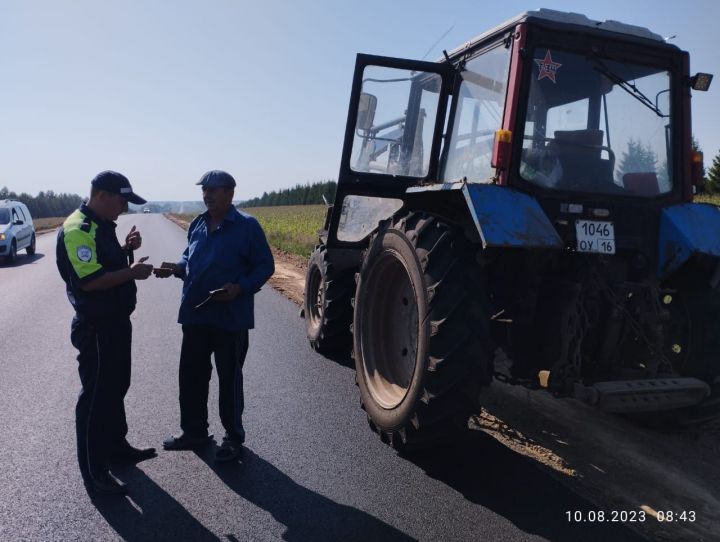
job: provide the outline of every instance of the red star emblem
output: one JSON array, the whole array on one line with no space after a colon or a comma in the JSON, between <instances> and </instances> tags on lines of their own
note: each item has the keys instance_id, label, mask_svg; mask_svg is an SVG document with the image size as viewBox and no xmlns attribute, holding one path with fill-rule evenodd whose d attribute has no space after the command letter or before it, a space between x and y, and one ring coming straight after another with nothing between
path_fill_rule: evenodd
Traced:
<instances>
[{"instance_id":1,"label":"red star emblem","mask_svg":"<svg viewBox=\"0 0 720 542\"><path fill-rule=\"evenodd\" d=\"M548 50L545 55L544 59L534 59L535 63L539 66L539 70L538 81L548 77L553 83L556 83L556 72L562 65L561 63L553 62L550 51Z\"/></svg>"}]
</instances>

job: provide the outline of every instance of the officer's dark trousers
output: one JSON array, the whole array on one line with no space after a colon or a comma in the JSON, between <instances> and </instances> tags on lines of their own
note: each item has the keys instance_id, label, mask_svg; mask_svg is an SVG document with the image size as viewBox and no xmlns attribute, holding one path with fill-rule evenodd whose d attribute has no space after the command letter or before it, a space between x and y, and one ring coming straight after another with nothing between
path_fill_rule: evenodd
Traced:
<instances>
[{"instance_id":1,"label":"officer's dark trousers","mask_svg":"<svg viewBox=\"0 0 720 542\"><path fill-rule=\"evenodd\" d=\"M214 354L219 383L219 408L221 421L228 437L239 443L244 442L245 436L242 420L244 405L243 380L242 370L248 348L248 330L227 331L213 326L194 325L183 327L183 338L181 351L179 376L181 425L183 432L191 436L206 436L208 429L208 404L209 383L212 371L211 354Z\"/></svg>"},{"instance_id":2,"label":"officer's dark trousers","mask_svg":"<svg viewBox=\"0 0 720 542\"><path fill-rule=\"evenodd\" d=\"M79 373L82 386L76 408L76 426L78 459L82 475L87 481L91 475L107 471L110 454L114 448L124 445L127 432L124 398L129 388L131 376L131 345L132 327L128 316L100 322L77 316L72 321L71 342L78 350Z\"/></svg>"}]
</instances>

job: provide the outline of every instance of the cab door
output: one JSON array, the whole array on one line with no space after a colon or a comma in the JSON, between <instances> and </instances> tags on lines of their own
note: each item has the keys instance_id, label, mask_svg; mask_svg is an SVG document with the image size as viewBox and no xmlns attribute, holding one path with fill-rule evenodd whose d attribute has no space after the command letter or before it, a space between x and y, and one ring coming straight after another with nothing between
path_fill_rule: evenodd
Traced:
<instances>
[{"instance_id":1,"label":"cab door","mask_svg":"<svg viewBox=\"0 0 720 542\"><path fill-rule=\"evenodd\" d=\"M405 192L408 187L437 179L441 139L446 117L447 104L452 82L452 70L445 64L359 54L356 63L348 114L336 196L328 229L328 245L353 245L363 242L376 227L378 222L391 215L402 206Z\"/></svg>"}]
</instances>

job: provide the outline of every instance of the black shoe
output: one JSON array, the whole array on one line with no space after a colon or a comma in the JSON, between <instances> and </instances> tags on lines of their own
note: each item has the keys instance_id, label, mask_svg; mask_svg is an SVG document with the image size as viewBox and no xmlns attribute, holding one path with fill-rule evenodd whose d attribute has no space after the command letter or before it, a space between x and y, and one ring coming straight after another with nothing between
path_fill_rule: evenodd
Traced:
<instances>
[{"instance_id":1,"label":"black shoe","mask_svg":"<svg viewBox=\"0 0 720 542\"><path fill-rule=\"evenodd\" d=\"M118 480L108 472L104 472L85 480L85 485L88 491L89 492L107 495L124 495L128 492L127 487L124 483Z\"/></svg>"},{"instance_id":2,"label":"black shoe","mask_svg":"<svg viewBox=\"0 0 720 542\"><path fill-rule=\"evenodd\" d=\"M220 462L228 462L237 459L243 455L243 444L236 441L225 437L222 444L216 452L215 455L215 461Z\"/></svg>"},{"instance_id":3,"label":"black shoe","mask_svg":"<svg viewBox=\"0 0 720 542\"><path fill-rule=\"evenodd\" d=\"M110 457L110 463L118 465L127 464L134 464L157 456L155 448L136 448L128 444L128 445L115 450Z\"/></svg>"},{"instance_id":4,"label":"black shoe","mask_svg":"<svg viewBox=\"0 0 720 542\"><path fill-rule=\"evenodd\" d=\"M213 435L197 436L192 436L184 433L179 436L173 436L167 439L163 443L163 448L166 450L190 450L199 448L205 446L210 443Z\"/></svg>"}]
</instances>

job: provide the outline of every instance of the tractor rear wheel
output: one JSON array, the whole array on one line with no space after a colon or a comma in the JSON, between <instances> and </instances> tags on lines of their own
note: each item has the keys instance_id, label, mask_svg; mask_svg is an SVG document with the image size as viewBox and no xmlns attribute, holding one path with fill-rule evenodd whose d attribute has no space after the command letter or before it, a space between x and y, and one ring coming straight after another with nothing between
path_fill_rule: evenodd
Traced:
<instances>
[{"instance_id":1,"label":"tractor rear wheel","mask_svg":"<svg viewBox=\"0 0 720 542\"><path fill-rule=\"evenodd\" d=\"M348 354L352 346L352 336L350 330L353 312L351 300L355 287L353 271L338 271L329 260L326 247L319 244L310 257L306 277L304 297L304 307L307 335L311 345L315 350L323 354Z\"/></svg>"},{"instance_id":2,"label":"tractor rear wheel","mask_svg":"<svg viewBox=\"0 0 720 542\"><path fill-rule=\"evenodd\" d=\"M466 428L469 415L477 412L480 387L491 382L493 367L489 323L490 316L489 305L482 281L483 273L474 258L476 247L467 241L462 232L429 215L414 213L397 220L394 225L381 227L365 258L357 284L353 327L356 376L362 402L371 426L385 442L397 449L404 450L431 445L453 434L453 429Z\"/></svg>"}]
</instances>

